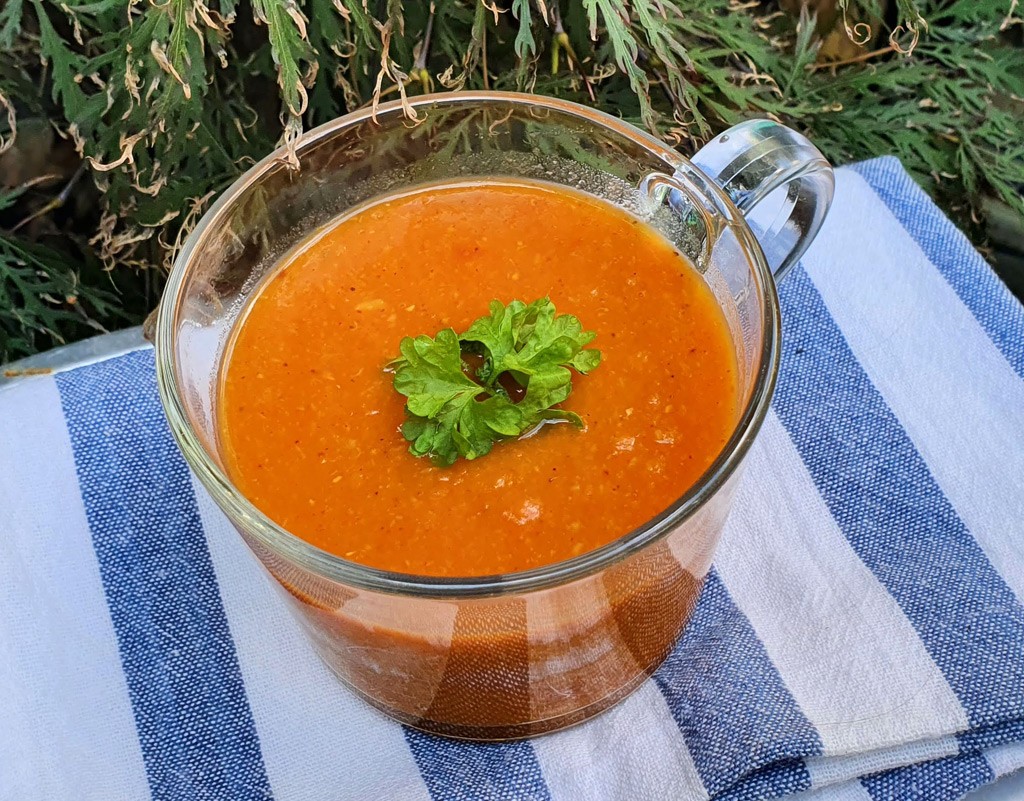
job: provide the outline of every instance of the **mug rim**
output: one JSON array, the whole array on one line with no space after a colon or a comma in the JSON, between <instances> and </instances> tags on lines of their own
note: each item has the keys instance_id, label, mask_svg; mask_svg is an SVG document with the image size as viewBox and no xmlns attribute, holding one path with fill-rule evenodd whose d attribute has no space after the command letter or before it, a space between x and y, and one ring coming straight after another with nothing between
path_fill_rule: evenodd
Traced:
<instances>
[{"instance_id":1,"label":"mug rim","mask_svg":"<svg viewBox=\"0 0 1024 801\"><path fill-rule=\"evenodd\" d=\"M681 496L648 521L599 548L571 558L527 570L503 574L466 577L440 577L383 570L341 558L310 543L271 520L235 486L208 451L190 421L176 377L175 322L183 286L208 231L254 182L286 159L287 150L283 145L258 161L229 186L200 219L175 258L159 306L154 338L157 386L171 432L190 467L234 525L278 555L327 580L362 589L409 596L453 599L521 593L561 585L603 570L658 541L702 508L737 470L762 425L771 401L779 367L781 330L779 302L775 282L760 245L734 203L717 182L707 177L706 188L750 259L764 320L761 347L753 376L754 385L730 437L709 467ZM305 132L294 144L295 153L342 129L406 109L471 104L503 104L550 109L611 131L641 146L674 169L684 167L704 175L691 161L648 133L610 114L570 101L523 93L495 91L461 91L429 94L358 110Z\"/></svg>"}]
</instances>

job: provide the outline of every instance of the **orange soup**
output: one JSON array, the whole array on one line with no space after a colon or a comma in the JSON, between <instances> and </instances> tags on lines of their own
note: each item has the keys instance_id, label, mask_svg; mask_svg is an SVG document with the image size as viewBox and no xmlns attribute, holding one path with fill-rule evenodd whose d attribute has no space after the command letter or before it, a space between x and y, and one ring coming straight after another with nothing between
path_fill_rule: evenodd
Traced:
<instances>
[{"instance_id":1,"label":"orange soup","mask_svg":"<svg viewBox=\"0 0 1024 801\"><path fill-rule=\"evenodd\" d=\"M635 217L604 201L549 185L511 182L449 183L385 199L332 223L288 256L255 294L241 317L222 369L218 415L222 447L230 479L271 519L303 539L338 556L380 569L435 576L479 576L524 570L566 559L610 543L669 508L701 476L725 446L737 420L737 371L734 349L723 313L703 278L662 236ZM595 333L602 364L585 376L573 372L572 393L561 406L580 415L585 426L547 425L529 437L498 442L488 455L442 467L412 455L400 429L406 419L405 398L396 392L387 364L398 355L401 339L451 327L460 334L487 312L489 302L547 298Z\"/></svg>"}]
</instances>

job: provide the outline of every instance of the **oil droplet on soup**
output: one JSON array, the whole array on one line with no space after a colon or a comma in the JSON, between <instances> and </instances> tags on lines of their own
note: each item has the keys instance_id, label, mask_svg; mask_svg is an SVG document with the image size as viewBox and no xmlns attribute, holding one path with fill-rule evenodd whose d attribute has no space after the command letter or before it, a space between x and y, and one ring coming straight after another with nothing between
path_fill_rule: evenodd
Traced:
<instances>
[{"instance_id":1,"label":"oil droplet on soup","mask_svg":"<svg viewBox=\"0 0 1024 801\"><path fill-rule=\"evenodd\" d=\"M241 316L221 372L218 425L229 478L260 510L289 531L326 551L375 568L434 576L478 576L520 571L577 556L623 536L673 505L711 465L732 433L739 412L735 352L723 313L705 281L660 234L620 209L593 197L539 183L448 183L385 199L324 229L284 259ZM488 456L442 468L411 455L399 429L405 418L404 400L383 368L397 354L400 339L451 327L460 333L486 312L491 299L532 301L545 296L598 334L591 346L603 352L601 367L585 377L574 373L572 393L563 406L581 415L587 427L547 426L530 438L498 443Z\"/></svg>"}]
</instances>

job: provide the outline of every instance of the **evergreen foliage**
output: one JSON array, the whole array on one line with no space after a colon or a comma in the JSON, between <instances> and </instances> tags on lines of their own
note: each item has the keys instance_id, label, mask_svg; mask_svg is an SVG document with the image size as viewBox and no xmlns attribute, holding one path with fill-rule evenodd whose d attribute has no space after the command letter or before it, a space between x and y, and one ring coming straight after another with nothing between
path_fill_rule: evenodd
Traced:
<instances>
[{"instance_id":1,"label":"evergreen foliage","mask_svg":"<svg viewBox=\"0 0 1024 801\"><path fill-rule=\"evenodd\" d=\"M995 195L1024 218L1023 51L1012 42L1022 31L1015 0L837 0L759 3L749 0L293 0L0 0L0 198L0 362L111 326L138 321L154 303L175 246L214 196L253 161L312 126L384 98L463 88L519 89L569 98L619 114L689 152L720 130L752 115L771 115L805 132L837 163L883 154L895 154L944 205L968 225L984 194Z\"/></svg>"}]
</instances>

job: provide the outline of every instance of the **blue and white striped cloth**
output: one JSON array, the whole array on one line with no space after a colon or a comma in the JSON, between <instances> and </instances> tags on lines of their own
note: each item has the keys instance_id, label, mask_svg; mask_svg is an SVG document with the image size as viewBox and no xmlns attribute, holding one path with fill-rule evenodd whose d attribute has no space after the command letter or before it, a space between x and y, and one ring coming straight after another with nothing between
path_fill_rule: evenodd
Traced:
<instances>
[{"instance_id":1,"label":"blue and white striped cloth","mask_svg":"<svg viewBox=\"0 0 1024 801\"><path fill-rule=\"evenodd\" d=\"M954 799L1024 764L1024 311L965 240L890 158L839 170L834 210L813 248L783 284L784 352L775 405L754 448L719 553L693 620L667 663L625 703L583 726L528 742L486 745L443 740L394 724L353 697L321 665L255 560L189 473L165 426L154 386L153 355L146 349L52 376L25 379L0 392L0 793L1 801L157 799L161 801L268 799L283 801L516 799L658 801L665 799L764 799L806 790L823 799Z\"/></svg>"}]
</instances>

